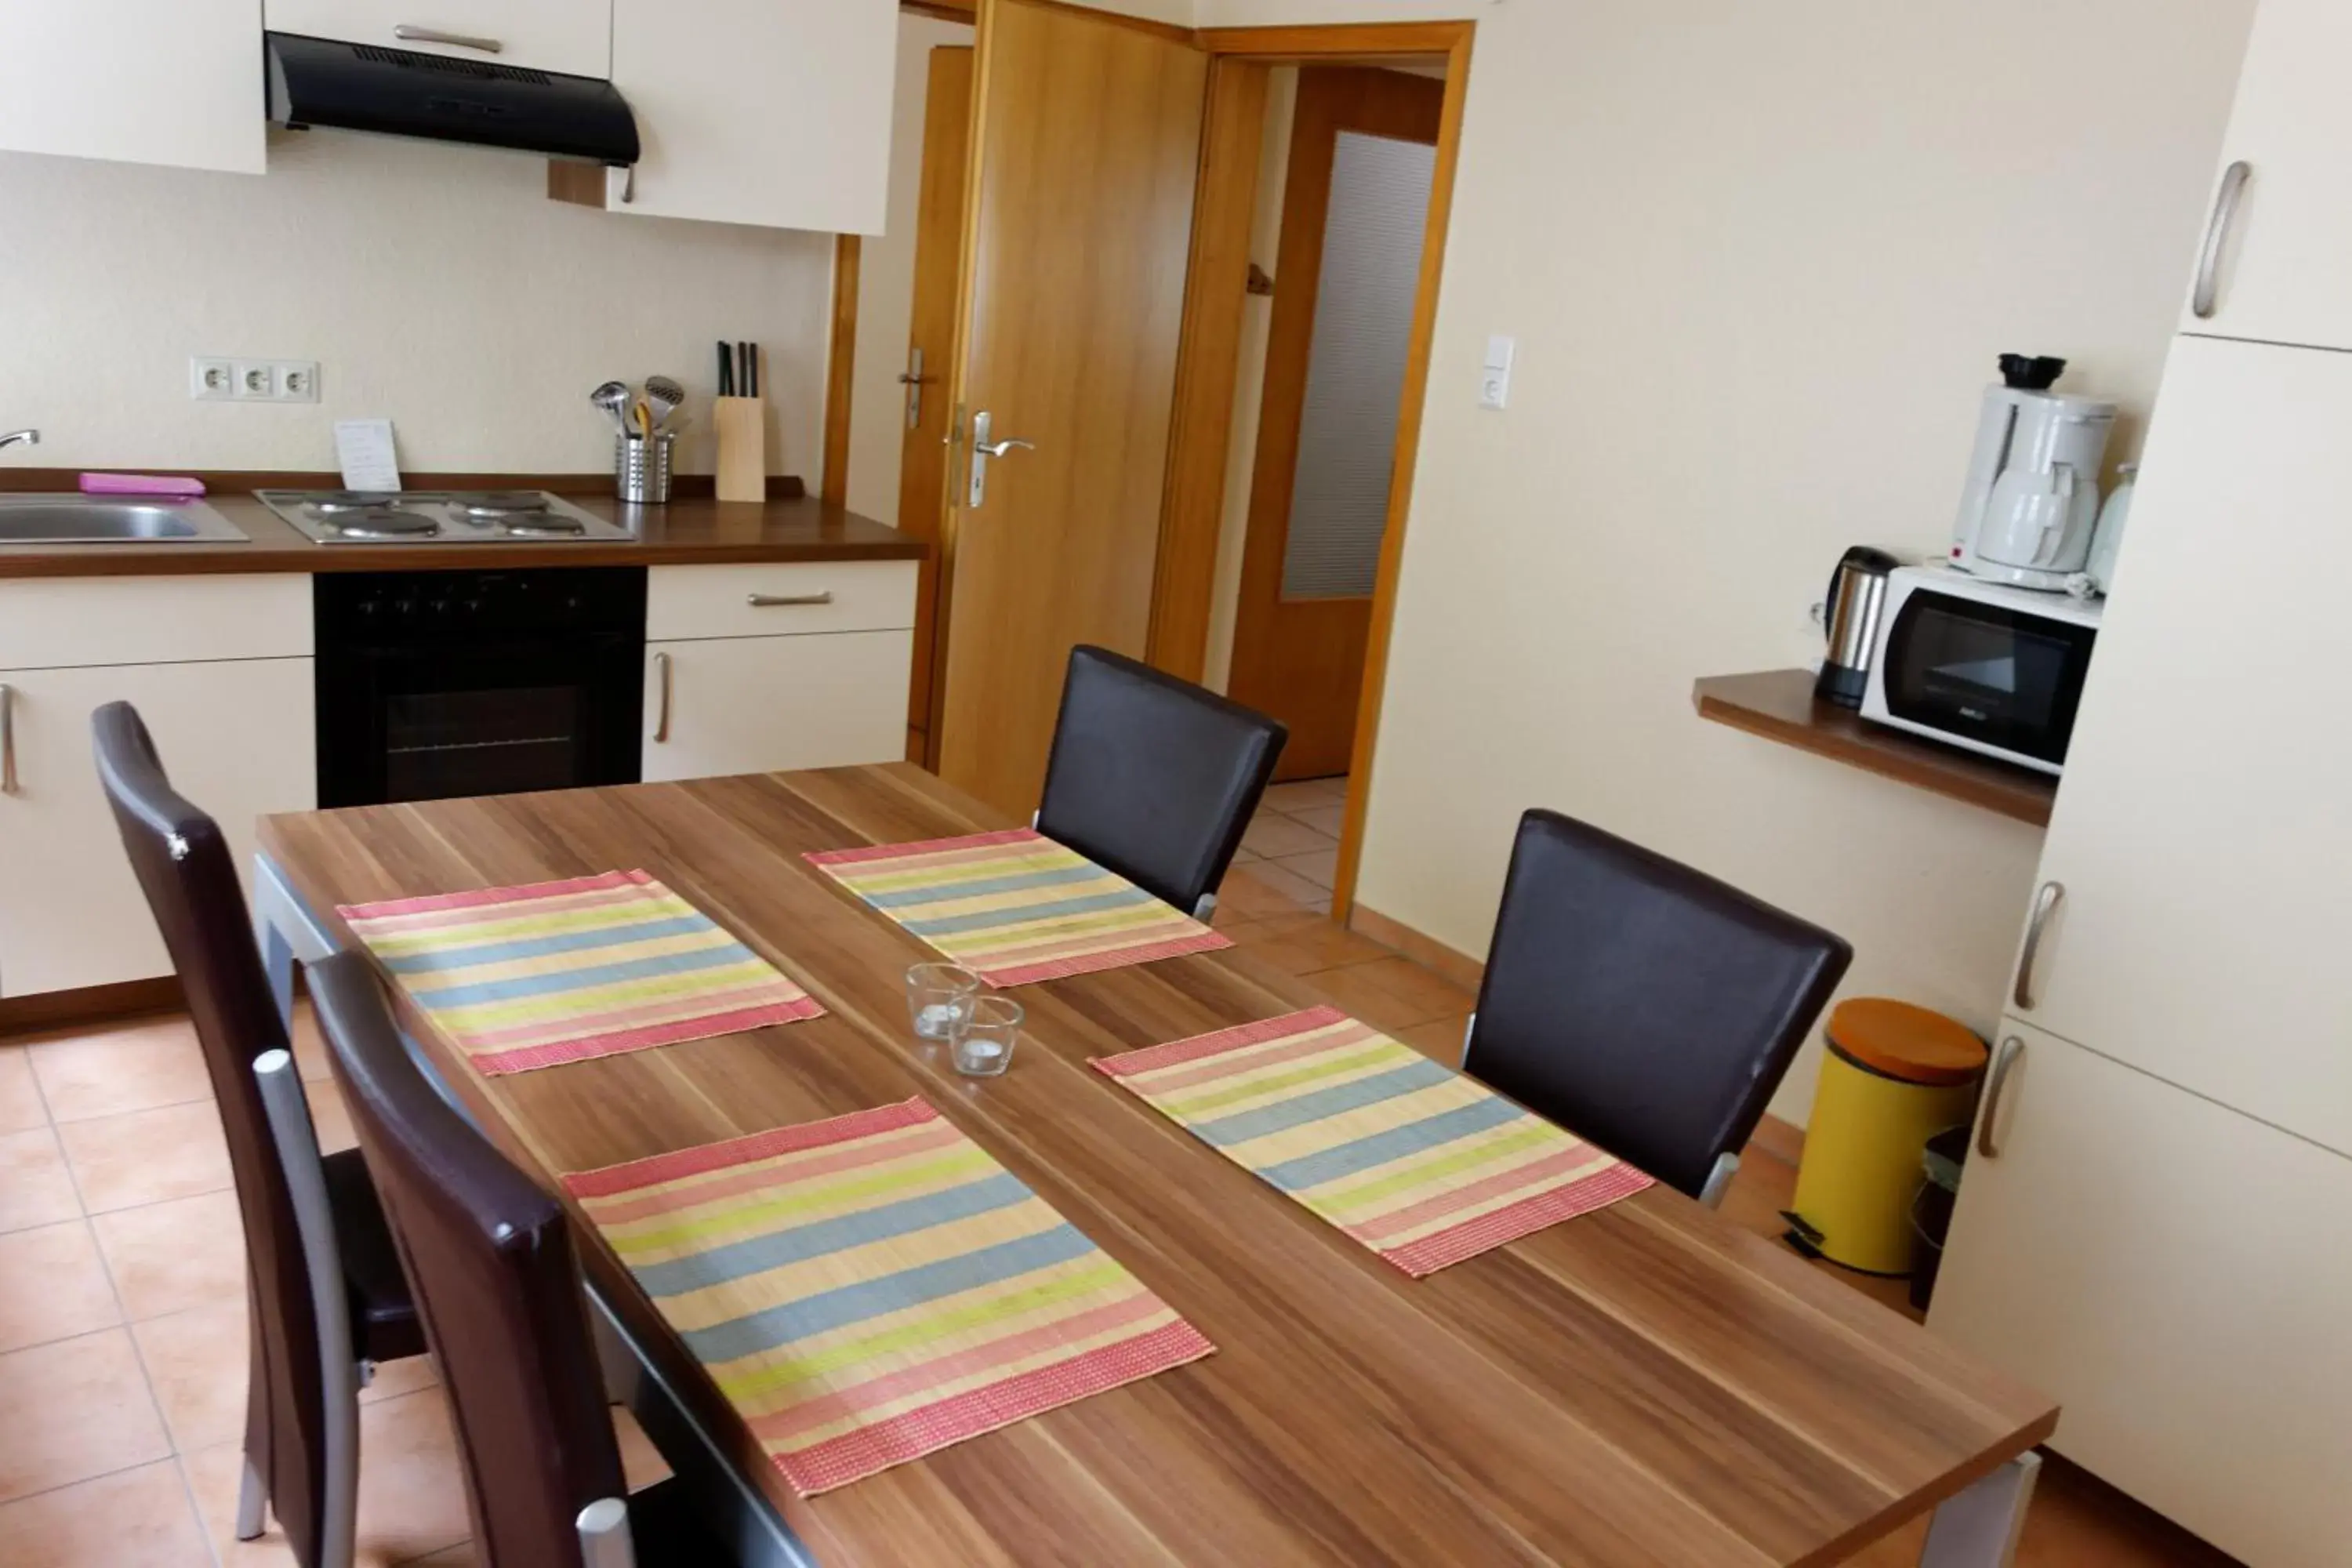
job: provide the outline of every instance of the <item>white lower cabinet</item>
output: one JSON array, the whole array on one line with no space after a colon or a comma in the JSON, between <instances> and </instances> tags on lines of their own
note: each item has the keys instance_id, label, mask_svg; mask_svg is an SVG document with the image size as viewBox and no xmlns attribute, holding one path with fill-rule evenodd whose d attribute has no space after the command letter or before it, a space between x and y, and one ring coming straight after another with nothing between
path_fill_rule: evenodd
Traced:
<instances>
[{"instance_id":1,"label":"white lower cabinet","mask_svg":"<svg viewBox=\"0 0 2352 1568\"><path fill-rule=\"evenodd\" d=\"M2235 1556L2267 1568L2343 1568L2352 1562L2352 1161L2013 1019L2001 1031L2022 1048L1991 1113L1997 1155L1970 1152L1929 1326L2059 1399L2063 1410L2053 1447Z\"/></svg>"},{"instance_id":2,"label":"white lower cabinet","mask_svg":"<svg viewBox=\"0 0 2352 1568\"><path fill-rule=\"evenodd\" d=\"M648 644L643 776L647 782L894 761L905 755L905 709L914 643L911 629L660 641Z\"/></svg>"},{"instance_id":3,"label":"white lower cabinet","mask_svg":"<svg viewBox=\"0 0 2352 1568\"><path fill-rule=\"evenodd\" d=\"M16 788L0 795L0 998L166 975L173 970L126 856L95 769L89 720L94 709L116 700L137 705L176 789L217 819L234 847L241 871L251 862L256 818L264 814L305 809L315 804L313 662L307 658L2 670Z\"/></svg>"}]
</instances>

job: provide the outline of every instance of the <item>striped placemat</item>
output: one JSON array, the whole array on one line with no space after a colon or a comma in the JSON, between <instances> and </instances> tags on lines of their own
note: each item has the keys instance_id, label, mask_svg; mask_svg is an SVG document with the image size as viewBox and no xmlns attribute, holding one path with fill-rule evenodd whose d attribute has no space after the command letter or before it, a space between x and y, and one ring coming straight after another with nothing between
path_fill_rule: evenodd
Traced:
<instances>
[{"instance_id":1,"label":"striped placemat","mask_svg":"<svg viewBox=\"0 0 2352 1568\"><path fill-rule=\"evenodd\" d=\"M824 1011L816 1000L648 873L637 869L564 880L340 907L338 911L408 997L488 1076L510 1073L814 1017Z\"/></svg>"},{"instance_id":2,"label":"striped placemat","mask_svg":"<svg viewBox=\"0 0 2352 1568\"><path fill-rule=\"evenodd\" d=\"M917 842L809 854L806 858L867 903L950 960L971 969L991 984L1005 987L1231 946L1229 940L1081 855L1028 828Z\"/></svg>"},{"instance_id":3,"label":"striped placemat","mask_svg":"<svg viewBox=\"0 0 2352 1568\"><path fill-rule=\"evenodd\" d=\"M1324 1006L1093 1061L1092 1065L1223 1153L1415 1278L1646 1189L1653 1178L1338 1010Z\"/></svg>"},{"instance_id":4,"label":"striped placemat","mask_svg":"<svg viewBox=\"0 0 2352 1568\"><path fill-rule=\"evenodd\" d=\"M598 1228L738 1411L789 1482L803 1496L829 1490L965 1439L1210 1354L1212 1343L919 1097L905 1102L563 1178Z\"/></svg>"}]
</instances>

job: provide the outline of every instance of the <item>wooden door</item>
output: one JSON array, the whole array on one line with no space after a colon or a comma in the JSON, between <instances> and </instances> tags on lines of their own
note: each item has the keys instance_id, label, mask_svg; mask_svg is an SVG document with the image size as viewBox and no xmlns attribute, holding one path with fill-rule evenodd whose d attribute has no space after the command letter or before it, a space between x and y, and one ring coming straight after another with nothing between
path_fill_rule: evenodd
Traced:
<instances>
[{"instance_id":1,"label":"wooden door","mask_svg":"<svg viewBox=\"0 0 2352 1568\"><path fill-rule=\"evenodd\" d=\"M2352 760L2340 721L2345 661L2352 650L2337 588L2352 573L2352 531L2343 526L2343 431L2352 427L2352 355L2185 337L2170 352L2119 563L2042 860L2042 878L2063 887L2038 944L2024 1016L2040 1026L2348 1154L2352 1151L2352 991L2340 983L2352 839Z\"/></svg>"},{"instance_id":2,"label":"wooden door","mask_svg":"<svg viewBox=\"0 0 2352 1568\"><path fill-rule=\"evenodd\" d=\"M2343 66L2352 58L2352 8L2339 0L2261 0L2213 193L2219 206L2231 164L2245 163L2246 181L2215 261L2210 314L2198 316L2193 300L2181 320L2184 331L2352 350L2352 290L2345 284L2345 261L2352 253L2352 206L2345 197L2344 150L2352 144L2352 98L2343 90Z\"/></svg>"},{"instance_id":3,"label":"wooden door","mask_svg":"<svg viewBox=\"0 0 2352 1568\"><path fill-rule=\"evenodd\" d=\"M1189 253L1207 59L1179 29L1034 0L983 0L979 12L972 174L964 250L954 402L961 435L944 543L948 610L938 772L1000 810L1025 815L1037 805L1069 649L1087 642L1139 657L1146 647ZM971 503L972 429L985 411L993 437L1034 444L987 461L983 499Z\"/></svg>"},{"instance_id":4,"label":"wooden door","mask_svg":"<svg viewBox=\"0 0 2352 1568\"><path fill-rule=\"evenodd\" d=\"M2342 1243L2352 1198L2352 1162L2045 1033L2011 1021L2002 1029L2003 1050L2022 1047L1993 1110L1997 1156L1969 1153L1928 1326L2058 1399L2063 1412L2052 1447L2244 1562L2289 1568L2340 1568L2351 1536L2352 1363L2344 1347L2352 1311L2352 1249Z\"/></svg>"},{"instance_id":5,"label":"wooden door","mask_svg":"<svg viewBox=\"0 0 2352 1568\"><path fill-rule=\"evenodd\" d=\"M0 996L11 997L167 975L173 968L129 862L91 759L90 715L107 701L128 700L139 707L175 787L212 814L231 843L241 873L249 866L256 823L263 814L310 809L317 800L312 660L261 658L221 661L0 671L11 712L17 789L0 799Z\"/></svg>"},{"instance_id":6,"label":"wooden door","mask_svg":"<svg viewBox=\"0 0 2352 1568\"><path fill-rule=\"evenodd\" d=\"M1434 147L1442 122L1443 81L1365 68L1315 68L1300 72L1276 270L1276 279L1228 692L1236 700L1283 720L1292 731L1276 777L1307 778L1344 773L1349 766L1370 622L1372 584L1385 515L1434 155L1402 150Z\"/></svg>"},{"instance_id":7,"label":"wooden door","mask_svg":"<svg viewBox=\"0 0 2352 1568\"><path fill-rule=\"evenodd\" d=\"M907 392L898 516L900 530L934 544L934 552L921 563L918 589L914 661L908 711L910 761L934 763L934 646L940 605L939 544L945 509L950 428L950 368L953 348L969 163L975 50L969 47L936 47L929 55L913 267L914 276L908 343L902 378Z\"/></svg>"}]
</instances>

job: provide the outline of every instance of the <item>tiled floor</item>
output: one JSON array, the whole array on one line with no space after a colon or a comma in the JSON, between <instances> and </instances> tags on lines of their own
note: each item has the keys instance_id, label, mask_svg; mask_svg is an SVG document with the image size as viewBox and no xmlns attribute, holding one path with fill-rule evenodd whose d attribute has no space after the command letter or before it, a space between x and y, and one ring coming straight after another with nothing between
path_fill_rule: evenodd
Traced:
<instances>
[{"instance_id":1,"label":"tiled floor","mask_svg":"<svg viewBox=\"0 0 2352 1568\"><path fill-rule=\"evenodd\" d=\"M250 1544L232 1539L246 1356L240 1234L224 1147L193 1035L184 1018L167 1017L0 1042L0 1568L259 1568L293 1561L276 1531ZM1443 1060L1455 1060L1473 996L1433 973L1325 919L1340 786L1321 782L1276 787L1251 831L1255 845L1228 877L1215 924L1262 960L1303 977L1358 1016ZM359 1561L363 1568L474 1563L452 1431L429 1365L421 1359L386 1368L363 1397ZM2047 1468L2019 1560L2030 1568L2133 1568L2228 1563L2063 1461ZM1726 1207L1730 1218L1770 1236L1793 1187L1793 1169L1752 1147ZM324 1147L350 1146L348 1122L307 1026L297 1045ZM1924 1525L1916 1525L1856 1559L1875 1568L1915 1563ZM639 1434L623 1434L633 1475L659 1468Z\"/></svg>"}]
</instances>

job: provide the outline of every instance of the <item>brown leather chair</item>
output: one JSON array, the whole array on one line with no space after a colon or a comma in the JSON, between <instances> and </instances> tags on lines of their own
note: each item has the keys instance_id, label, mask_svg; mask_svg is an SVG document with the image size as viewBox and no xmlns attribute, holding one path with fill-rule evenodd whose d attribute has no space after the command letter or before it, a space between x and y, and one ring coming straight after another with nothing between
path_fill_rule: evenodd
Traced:
<instances>
[{"instance_id":1,"label":"brown leather chair","mask_svg":"<svg viewBox=\"0 0 2352 1568\"><path fill-rule=\"evenodd\" d=\"M1520 823L1477 1006L1465 1042L1464 1070L1693 1197L1717 1203L1767 1103L1853 957L1845 941L1687 867L1552 811L1528 810Z\"/></svg>"},{"instance_id":2,"label":"brown leather chair","mask_svg":"<svg viewBox=\"0 0 2352 1568\"><path fill-rule=\"evenodd\" d=\"M562 1205L521 1173L441 1098L406 1054L364 957L345 952L308 969L311 994L368 1163L376 1180L444 1376L464 1457L476 1545L486 1563L548 1568L620 1568L631 1563L719 1565L728 1555L694 1523L683 1487L669 1481L628 1497L578 1279L568 1222Z\"/></svg>"},{"instance_id":3,"label":"brown leather chair","mask_svg":"<svg viewBox=\"0 0 2352 1568\"><path fill-rule=\"evenodd\" d=\"M93 720L98 766L129 857L183 984L225 1129L246 1239L251 1342L244 1478L236 1527L241 1540L260 1535L268 1505L304 1568L340 1568L352 1561L357 1468L357 1394L375 1363L422 1353L426 1342L373 1187L356 1150L330 1154L297 1177L324 1194L320 1267L338 1321L322 1321L294 1194L253 1066L258 1057L288 1048L289 1036L265 974L229 847L215 820L173 792L137 710L120 701L99 709Z\"/></svg>"},{"instance_id":4,"label":"brown leather chair","mask_svg":"<svg viewBox=\"0 0 2352 1568\"><path fill-rule=\"evenodd\" d=\"M1218 889L1288 738L1286 726L1265 715L1107 649L1081 645L1072 651L1035 827L1041 832L1200 920L1211 917Z\"/></svg>"}]
</instances>

